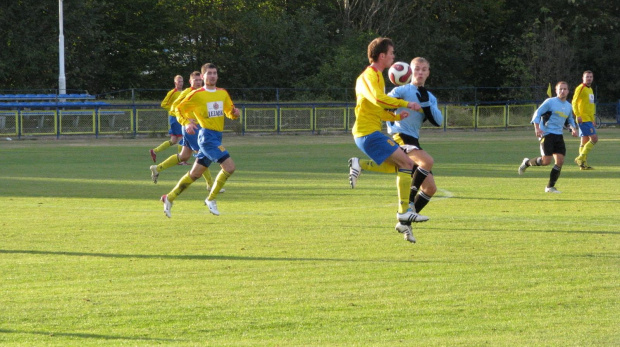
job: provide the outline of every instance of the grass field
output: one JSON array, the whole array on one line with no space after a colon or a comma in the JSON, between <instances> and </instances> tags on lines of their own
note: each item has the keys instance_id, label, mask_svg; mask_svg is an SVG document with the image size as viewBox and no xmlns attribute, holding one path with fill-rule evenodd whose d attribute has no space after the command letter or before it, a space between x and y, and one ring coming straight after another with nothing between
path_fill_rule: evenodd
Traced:
<instances>
[{"instance_id":1,"label":"grass field","mask_svg":"<svg viewBox=\"0 0 620 347\"><path fill-rule=\"evenodd\" d=\"M434 171L439 191L423 213L432 219L414 227L417 244L409 244L394 230L396 206L395 176L363 172L354 191L348 187L348 157L361 155L350 136L225 136L224 143L237 164L237 172L229 179L226 192L217 198L221 216L211 216L203 203L206 193L203 181L198 181L175 200L171 220L164 216L159 197L169 191L189 167L178 166L163 172L157 185L150 181L148 150L163 139L134 140L106 139L0 141L0 346L174 345L181 346L620 346L620 130L601 129L599 142L588 159L595 171L579 171L573 163L579 141L567 135L567 161L557 185L562 194L544 194L551 167L535 167L518 177L517 168L524 156L533 157L539 153L533 130L486 132L425 132L421 142L436 160Z\"/></svg>"}]
</instances>

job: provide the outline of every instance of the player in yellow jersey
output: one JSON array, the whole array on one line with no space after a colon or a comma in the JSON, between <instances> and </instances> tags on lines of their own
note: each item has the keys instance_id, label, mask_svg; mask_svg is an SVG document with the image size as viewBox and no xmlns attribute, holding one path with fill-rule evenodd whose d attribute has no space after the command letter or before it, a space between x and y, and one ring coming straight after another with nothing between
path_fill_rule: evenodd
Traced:
<instances>
[{"instance_id":1,"label":"player in yellow jersey","mask_svg":"<svg viewBox=\"0 0 620 347\"><path fill-rule=\"evenodd\" d=\"M218 162L221 168L205 202L211 213L217 216L220 214L216 202L216 197L225 184L227 180L235 171L235 165L229 153L222 145L222 134L225 116L231 119L237 119L241 111L235 107L227 91L221 88L217 88L218 72L217 67L211 63L203 64L201 71L206 86L190 93L177 107L177 113L180 123L184 126L187 133L191 135L198 132L198 140L199 150L192 168L187 174L182 177L172 191L160 198L163 203L166 216L170 217L172 205L177 196L202 175L211 162Z\"/></svg>"},{"instance_id":2,"label":"player in yellow jersey","mask_svg":"<svg viewBox=\"0 0 620 347\"><path fill-rule=\"evenodd\" d=\"M590 170L594 169L587 164L587 156L597 142L598 138L595 128L596 123L595 118L596 108L594 94L591 85L593 81L593 72L588 70L583 73L582 78L583 83L578 86L575 90L572 101L572 107L579 129L579 134L581 138L579 150L579 155L575 159L575 163L579 166L581 170Z\"/></svg>"},{"instance_id":3,"label":"player in yellow jersey","mask_svg":"<svg viewBox=\"0 0 620 347\"><path fill-rule=\"evenodd\" d=\"M156 162L156 153L162 151L179 142L179 139L183 137L181 126L176 119L172 112L171 108L173 103L178 97L182 91L184 82L182 75L177 75L174 79L175 88L169 91L161 104L161 107L167 110L169 114L169 121L170 127L169 132L170 136L170 140L164 142L155 148L150 150L151 157L154 163Z\"/></svg>"},{"instance_id":4,"label":"player in yellow jersey","mask_svg":"<svg viewBox=\"0 0 620 347\"><path fill-rule=\"evenodd\" d=\"M198 143L196 134L192 135L187 134L182 126L183 139L178 143L183 146L180 153L172 155L158 165L150 165L151 177L154 183L157 183L159 173L166 169L187 161L192 155L193 151L199 151ZM182 91L178 97L173 103L171 107L171 112L177 116L177 107L183 99L193 91L201 88L203 83L201 72L195 71L190 74L190 87ZM207 190L209 190L213 183L210 171L206 167L203 177L205 178L207 186Z\"/></svg>"},{"instance_id":5,"label":"player in yellow jersey","mask_svg":"<svg viewBox=\"0 0 620 347\"><path fill-rule=\"evenodd\" d=\"M408 112L396 114L387 110L405 107L416 111L422 109L417 102L411 102L391 97L385 94L385 84L382 71L391 66L395 58L393 42L388 38L380 37L375 39L369 44L367 53L370 64L356 80L356 105L355 112L356 120L352 131L355 142L359 149L371 158L371 160L361 160L356 157L349 159L349 179L351 188L355 188L359 176L362 170L368 170L387 173L396 173L399 204L396 217L400 223L423 222L429 218L421 215L409 208L409 195L412 184L419 189L426 175L417 170L412 180L414 163L400 147L390 138L381 132L382 121L399 121L409 116Z\"/></svg>"}]
</instances>

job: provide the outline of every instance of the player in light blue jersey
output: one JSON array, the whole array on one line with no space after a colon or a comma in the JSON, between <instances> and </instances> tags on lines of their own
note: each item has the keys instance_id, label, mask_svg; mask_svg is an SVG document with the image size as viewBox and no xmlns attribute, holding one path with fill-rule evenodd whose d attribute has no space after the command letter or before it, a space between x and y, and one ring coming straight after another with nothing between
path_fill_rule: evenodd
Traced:
<instances>
[{"instance_id":1,"label":"player in light blue jersey","mask_svg":"<svg viewBox=\"0 0 620 347\"><path fill-rule=\"evenodd\" d=\"M400 121L391 122L387 123L388 132L415 163L412 183L409 198L409 205L412 210L419 212L427 205L437 189L431 169L434 163L433 158L419 145L419 132L424 122L428 120L430 124L439 127L443 122L443 116L437 105L437 98L425 89L425 83L430 74L430 64L425 58L417 57L412 60L410 65L413 71L412 83L394 88L388 95L403 100L420 104L422 110L414 111L404 108L398 109L396 113L408 112L409 116ZM411 229L411 223L398 222L395 229L403 234L406 241L415 242ZM419 183L420 191L416 188L416 183Z\"/></svg>"},{"instance_id":2,"label":"player in light blue jersey","mask_svg":"<svg viewBox=\"0 0 620 347\"><path fill-rule=\"evenodd\" d=\"M573 137L577 137L577 132L575 122L573 118L572 106L570 102L566 101L569 91L567 82L561 81L556 84L555 88L557 97L546 99L536 111L531 122L534 126L536 135L540 140L541 157L531 159L524 158L518 170L519 175L522 175L529 166L544 166L549 165L553 156L555 164L551 171L549 181L544 192L561 193L554 187L559 177L566 153L566 149L563 137L563 129L566 123L570 126L571 132Z\"/></svg>"}]
</instances>

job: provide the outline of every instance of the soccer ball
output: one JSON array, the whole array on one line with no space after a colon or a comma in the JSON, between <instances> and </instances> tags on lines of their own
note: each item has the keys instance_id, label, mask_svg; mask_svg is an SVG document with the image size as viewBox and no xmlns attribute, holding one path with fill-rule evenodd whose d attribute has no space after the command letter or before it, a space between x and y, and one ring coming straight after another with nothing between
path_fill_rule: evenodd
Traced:
<instances>
[{"instance_id":1,"label":"soccer ball","mask_svg":"<svg viewBox=\"0 0 620 347\"><path fill-rule=\"evenodd\" d=\"M412 70L409 64L404 62L395 62L390 68L388 72L388 77L392 83L399 86L404 85L410 83L412 76Z\"/></svg>"}]
</instances>

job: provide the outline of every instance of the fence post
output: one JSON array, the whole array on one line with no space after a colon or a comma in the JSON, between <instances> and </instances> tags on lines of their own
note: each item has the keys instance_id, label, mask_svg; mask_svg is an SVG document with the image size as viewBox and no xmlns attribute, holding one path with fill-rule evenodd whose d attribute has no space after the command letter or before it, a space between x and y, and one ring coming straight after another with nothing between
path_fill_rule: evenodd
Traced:
<instances>
[{"instance_id":1,"label":"fence post","mask_svg":"<svg viewBox=\"0 0 620 347\"><path fill-rule=\"evenodd\" d=\"M95 135L97 140L98 138L98 137L100 129L99 115L99 111L100 107L99 106L95 106Z\"/></svg>"},{"instance_id":2,"label":"fence post","mask_svg":"<svg viewBox=\"0 0 620 347\"><path fill-rule=\"evenodd\" d=\"M137 112L135 102L132 106L132 117L134 121L133 122L133 136L136 137L137 135Z\"/></svg>"},{"instance_id":3,"label":"fence post","mask_svg":"<svg viewBox=\"0 0 620 347\"><path fill-rule=\"evenodd\" d=\"M279 103L277 103L276 106L277 111L276 114L276 133L279 134L280 134L281 126L281 109Z\"/></svg>"},{"instance_id":4,"label":"fence post","mask_svg":"<svg viewBox=\"0 0 620 347\"><path fill-rule=\"evenodd\" d=\"M58 140L60 136L61 123L60 114L60 109L57 103L56 110L56 119L55 124L56 136Z\"/></svg>"},{"instance_id":5,"label":"fence post","mask_svg":"<svg viewBox=\"0 0 620 347\"><path fill-rule=\"evenodd\" d=\"M245 104L242 108L242 109L241 117L242 115L241 123L242 130L241 132L243 137L245 135L246 127L246 120L247 116Z\"/></svg>"},{"instance_id":6,"label":"fence post","mask_svg":"<svg viewBox=\"0 0 620 347\"><path fill-rule=\"evenodd\" d=\"M478 103L474 104L474 130L477 131L478 127L479 108L479 107Z\"/></svg>"},{"instance_id":7,"label":"fence post","mask_svg":"<svg viewBox=\"0 0 620 347\"><path fill-rule=\"evenodd\" d=\"M17 122L16 127L17 125L17 138L20 139L21 139L22 131L22 117L21 113L22 109L19 107L18 106Z\"/></svg>"}]
</instances>

